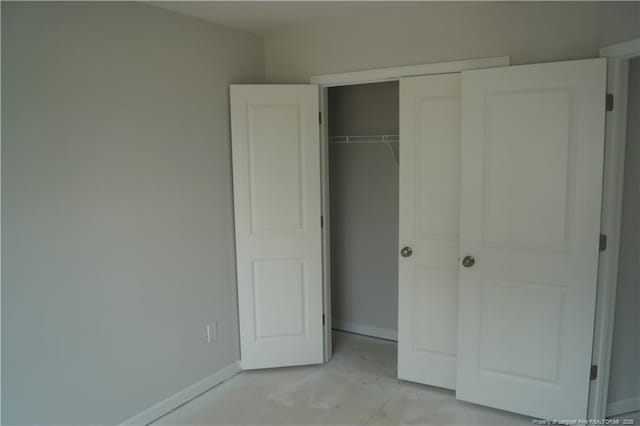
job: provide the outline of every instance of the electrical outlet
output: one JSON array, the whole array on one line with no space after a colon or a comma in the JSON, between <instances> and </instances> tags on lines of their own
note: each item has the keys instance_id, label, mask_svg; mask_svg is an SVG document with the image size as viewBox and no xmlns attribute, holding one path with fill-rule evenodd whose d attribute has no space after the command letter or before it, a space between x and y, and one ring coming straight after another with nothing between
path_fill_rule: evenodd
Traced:
<instances>
[{"instance_id":1,"label":"electrical outlet","mask_svg":"<svg viewBox=\"0 0 640 426\"><path fill-rule=\"evenodd\" d=\"M213 322L213 323L206 324L206 335L207 343L211 343L212 341L216 340L217 336L217 322Z\"/></svg>"}]
</instances>

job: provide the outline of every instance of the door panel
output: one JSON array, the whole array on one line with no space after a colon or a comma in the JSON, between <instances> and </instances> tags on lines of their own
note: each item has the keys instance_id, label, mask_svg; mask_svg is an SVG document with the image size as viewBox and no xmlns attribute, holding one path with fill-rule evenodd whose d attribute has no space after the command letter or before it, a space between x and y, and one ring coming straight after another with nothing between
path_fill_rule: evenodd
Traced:
<instances>
[{"instance_id":1,"label":"door panel","mask_svg":"<svg viewBox=\"0 0 640 426\"><path fill-rule=\"evenodd\" d=\"M460 281L458 325L457 398L541 418L576 419L585 418L587 410L596 289L603 161L604 107L606 71L604 58L463 72L462 85L461 256L474 256L474 266L460 268Z\"/></svg>"},{"instance_id":2,"label":"door panel","mask_svg":"<svg viewBox=\"0 0 640 426\"><path fill-rule=\"evenodd\" d=\"M451 389L455 388L457 329L459 210L460 188L460 74L442 75L406 78L400 80L400 246L410 246L413 250L411 257L399 257L399 309L398 378Z\"/></svg>"},{"instance_id":3,"label":"door panel","mask_svg":"<svg viewBox=\"0 0 640 426\"><path fill-rule=\"evenodd\" d=\"M323 358L320 198L320 174L318 104L318 88L311 85L231 85L231 111L238 295L242 368L248 369L321 363Z\"/></svg>"}]
</instances>

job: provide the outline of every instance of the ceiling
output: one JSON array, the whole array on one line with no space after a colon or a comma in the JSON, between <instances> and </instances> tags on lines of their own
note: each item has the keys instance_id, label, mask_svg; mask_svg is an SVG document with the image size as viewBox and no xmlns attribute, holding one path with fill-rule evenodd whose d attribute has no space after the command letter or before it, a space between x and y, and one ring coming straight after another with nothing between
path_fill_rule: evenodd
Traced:
<instances>
[{"instance_id":1,"label":"ceiling","mask_svg":"<svg viewBox=\"0 0 640 426\"><path fill-rule=\"evenodd\" d=\"M148 3L161 8L192 16L233 28L256 34L263 35L295 26L304 25L323 20L374 11L381 12L398 8L398 2L386 1L275 1L149 1Z\"/></svg>"}]
</instances>

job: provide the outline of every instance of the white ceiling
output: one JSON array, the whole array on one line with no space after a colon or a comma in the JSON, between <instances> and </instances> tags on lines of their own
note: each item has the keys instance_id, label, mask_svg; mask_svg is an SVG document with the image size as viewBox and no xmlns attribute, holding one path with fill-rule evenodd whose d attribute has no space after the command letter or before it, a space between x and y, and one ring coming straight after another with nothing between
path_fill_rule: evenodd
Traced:
<instances>
[{"instance_id":1,"label":"white ceiling","mask_svg":"<svg viewBox=\"0 0 640 426\"><path fill-rule=\"evenodd\" d=\"M373 11L379 12L398 7L398 2L387 1L255 1L147 1L152 5L220 24L233 28L260 35L281 30L287 28L338 17L345 17Z\"/></svg>"}]
</instances>

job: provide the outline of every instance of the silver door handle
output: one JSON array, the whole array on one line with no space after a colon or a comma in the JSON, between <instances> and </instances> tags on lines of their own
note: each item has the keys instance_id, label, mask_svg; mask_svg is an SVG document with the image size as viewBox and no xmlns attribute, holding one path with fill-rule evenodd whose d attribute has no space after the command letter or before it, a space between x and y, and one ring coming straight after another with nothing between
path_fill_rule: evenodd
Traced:
<instances>
[{"instance_id":1,"label":"silver door handle","mask_svg":"<svg viewBox=\"0 0 640 426\"><path fill-rule=\"evenodd\" d=\"M475 265L475 261L474 257L470 256L465 256L462 261L462 264L465 268L469 268Z\"/></svg>"},{"instance_id":2,"label":"silver door handle","mask_svg":"<svg viewBox=\"0 0 640 426\"><path fill-rule=\"evenodd\" d=\"M412 251L411 247L406 246L401 249L400 253L402 257L409 257L412 255Z\"/></svg>"}]
</instances>

